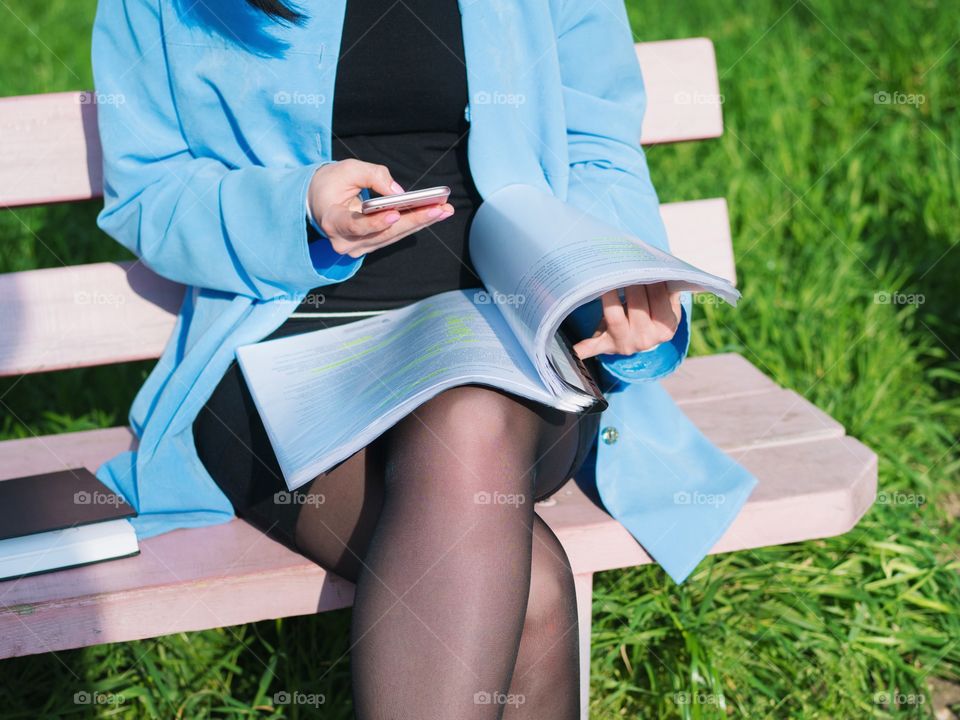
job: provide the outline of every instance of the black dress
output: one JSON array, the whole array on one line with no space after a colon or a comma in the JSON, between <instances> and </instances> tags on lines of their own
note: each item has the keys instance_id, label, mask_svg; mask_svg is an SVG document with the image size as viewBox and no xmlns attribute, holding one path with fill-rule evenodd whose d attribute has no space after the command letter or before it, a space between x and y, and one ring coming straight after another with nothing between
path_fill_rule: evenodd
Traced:
<instances>
[{"instance_id":1,"label":"black dress","mask_svg":"<svg viewBox=\"0 0 960 720\"><path fill-rule=\"evenodd\" d=\"M328 313L391 309L449 290L480 287L467 251L468 227L481 201L471 176L467 159L467 77L457 0L406 0L402 3L351 0L347 3L333 105L333 159L353 158L385 165L405 191L443 185L451 187L450 202L457 210L452 217L367 256L358 272L350 281L315 289L297 313Z\"/></svg>"},{"instance_id":2,"label":"black dress","mask_svg":"<svg viewBox=\"0 0 960 720\"><path fill-rule=\"evenodd\" d=\"M456 0L406 0L402 4L384 0L348 0L337 70L333 116L333 159L354 158L386 165L405 191L447 184L456 213L450 218L368 255L356 275L344 282L314 289L289 319L266 339L273 339L353 321L378 311L399 307L444 291L481 287L468 255L469 226L481 200L472 179L467 159L467 79L459 10ZM285 488L279 466L239 368L233 363L196 419L192 430L201 461L240 515ZM301 504L271 504L270 518L249 518L254 524L269 526L271 534L295 548L294 531ZM596 415L581 424L580 448L573 472L580 466L596 433Z\"/></svg>"}]
</instances>

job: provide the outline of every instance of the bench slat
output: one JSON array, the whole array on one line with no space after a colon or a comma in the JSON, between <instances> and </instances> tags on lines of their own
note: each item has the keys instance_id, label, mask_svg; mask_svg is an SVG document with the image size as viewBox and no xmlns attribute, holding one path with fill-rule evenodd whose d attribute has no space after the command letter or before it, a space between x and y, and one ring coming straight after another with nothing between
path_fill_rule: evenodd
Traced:
<instances>
[{"instance_id":1,"label":"bench slat","mask_svg":"<svg viewBox=\"0 0 960 720\"><path fill-rule=\"evenodd\" d=\"M0 376L39 372L155 358L159 356L171 332L184 288L157 276L139 262L118 262L26 271L0 275L0 305L4 308L5 320L0 326ZM733 262L726 203L720 199L663 205L662 210L671 241L679 257L702 265L706 270L732 278Z\"/></svg>"},{"instance_id":2,"label":"bench slat","mask_svg":"<svg viewBox=\"0 0 960 720\"><path fill-rule=\"evenodd\" d=\"M172 330L183 293L183 287L156 276L140 262L117 262L34 270L0 275L0 303L9 311L0 329L0 375L11 375L155 358L159 356Z\"/></svg>"},{"instance_id":3,"label":"bench slat","mask_svg":"<svg viewBox=\"0 0 960 720\"><path fill-rule=\"evenodd\" d=\"M722 104L713 42L706 38L687 39L640 43L636 45L636 53L643 73L647 99L647 105L641 137L644 145L720 137L723 131Z\"/></svg>"},{"instance_id":4,"label":"bench slat","mask_svg":"<svg viewBox=\"0 0 960 720\"><path fill-rule=\"evenodd\" d=\"M142 542L142 556L0 583L0 657L34 653L308 613L350 605L353 587L271 540L240 520L217 526L169 533ZM690 359L665 385L705 433L716 433L730 416L725 409L732 403L754 404L765 420L743 423L743 433L714 438L759 478L760 484L740 516L712 552L724 552L838 534L851 528L872 502L876 481L876 455L842 433L825 438L816 434L825 416L801 398L781 389L741 357L729 354ZM557 533L570 556L575 572L582 573L649 563L650 559L623 527L590 501L572 482L537 509ZM104 459L132 445L128 428L109 429L0 442L0 472L9 477L80 465L95 469Z\"/></svg>"},{"instance_id":5,"label":"bench slat","mask_svg":"<svg viewBox=\"0 0 960 720\"><path fill-rule=\"evenodd\" d=\"M676 372L664 381L664 386L679 405L705 429L723 424L712 419L709 407L716 411L723 403L786 392L741 356L733 353L727 353L687 359ZM0 480L84 466L93 471L104 461L120 452L133 448L135 439L128 427L109 428L0 441ZM731 435L721 428L707 431L718 433L717 442L731 444L738 449L749 435ZM768 438L795 436L797 424L772 424ZM778 419L777 408L768 404L773 410L766 416L770 425ZM766 428L761 421L747 427ZM807 412L820 411L807 403ZM815 425L817 420L810 420L807 425ZM801 408L796 411L801 415L805 410Z\"/></svg>"},{"instance_id":6,"label":"bench slat","mask_svg":"<svg viewBox=\"0 0 960 720\"><path fill-rule=\"evenodd\" d=\"M661 204L661 214L667 230L671 252L676 256L708 272L726 279L736 284L735 262L726 200L721 198L668 203Z\"/></svg>"},{"instance_id":7,"label":"bench slat","mask_svg":"<svg viewBox=\"0 0 960 720\"><path fill-rule=\"evenodd\" d=\"M235 521L199 530L177 531L143 541L140 556L0 584L0 658L68 649L326 611L352 605L353 586L270 539L243 521ZM710 555L838 535L850 530L870 507L876 492L876 456L853 438L844 438L748 451L738 458L762 483ZM555 504L537 509L562 541L576 574L650 564L651 559L624 528L586 498L572 482L555 496Z\"/></svg>"},{"instance_id":8,"label":"bench slat","mask_svg":"<svg viewBox=\"0 0 960 720\"><path fill-rule=\"evenodd\" d=\"M689 413L688 405L699 402L725 399L773 390L779 387L775 382L741 355L734 353L719 353L705 357L692 357L685 359L679 368L661 382L671 395L673 399Z\"/></svg>"},{"instance_id":9,"label":"bench slat","mask_svg":"<svg viewBox=\"0 0 960 720\"><path fill-rule=\"evenodd\" d=\"M352 605L354 585L311 563L244 522L237 520L200 530L170 532L141 543L140 556L0 583L0 658L46 652L110 642L125 641L336 609Z\"/></svg>"},{"instance_id":10,"label":"bench slat","mask_svg":"<svg viewBox=\"0 0 960 720\"><path fill-rule=\"evenodd\" d=\"M749 501L743 515L716 547L715 552L785 543L845 532L871 503L873 495L860 492L871 487L870 471L876 467L875 455L853 438L843 436L824 440L757 448L738 454L737 459L761 480ZM82 587L95 588L94 594L127 592L139 588L176 584L184 587L248 573L263 573L293 568L316 570L315 578L322 578L323 571L244 522L234 521L220 525L165 534L141 542L142 556L0 583L0 615L17 605L68 600L86 595ZM579 552L575 572L594 571L651 562L624 528L589 500L574 483L550 498L556 500L538 507L538 511L563 540L568 552ZM610 560L575 547L585 534L593 535L600 527L607 534L597 547L618 548ZM775 523L755 524L779 506L785 514ZM821 503L826 515L812 511ZM805 506L810 513L799 512Z\"/></svg>"},{"instance_id":11,"label":"bench slat","mask_svg":"<svg viewBox=\"0 0 960 720\"><path fill-rule=\"evenodd\" d=\"M97 130L95 96L89 92L64 92L0 98L0 208L90 199L102 195L101 147ZM702 101L718 94L718 80L713 44L709 39L696 38L637 44L636 50L644 75L648 100L641 141L645 144L672 142L716 137L722 134L722 118L719 105Z\"/></svg>"},{"instance_id":12,"label":"bench slat","mask_svg":"<svg viewBox=\"0 0 960 720\"><path fill-rule=\"evenodd\" d=\"M793 391L777 388L767 392L681 406L687 416L714 444L732 454L748 449L825 439L844 435L844 427L828 415Z\"/></svg>"},{"instance_id":13,"label":"bench slat","mask_svg":"<svg viewBox=\"0 0 960 720\"><path fill-rule=\"evenodd\" d=\"M102 195L102 151L97 129L96 108L90 92L61 92L56 93L0 98L0 207L87 200Z\"/></svg>"},{"instance_id":14,"label":"bench slat","mask_svg":"<svg viewBox=\"0 0 960 720\"><path fill-rule=\"evenodd\" d=\"M844 437L756 449L737 454L736 459L758 478L759 485L731 526L709 553L716 554L835 536L850 531L871 506L876 495L877 459L875 454L852 437ZM567 487L560 491L557 504L539 511L561 540L576 572L608 570L652 563L651 558L633 539L626 529L581 495L580 489Z\"/></svg>"}]
</instances>

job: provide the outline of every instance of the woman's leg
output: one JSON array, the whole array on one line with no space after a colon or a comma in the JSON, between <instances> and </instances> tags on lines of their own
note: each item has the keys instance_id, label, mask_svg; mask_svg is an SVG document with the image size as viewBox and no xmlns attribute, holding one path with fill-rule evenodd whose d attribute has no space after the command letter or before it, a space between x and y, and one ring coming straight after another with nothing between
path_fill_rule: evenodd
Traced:
<instances>
[{"instance_id":1,"label":"woman's leg","mask_svg":"<svg viewBox=\"0 0 960 720\"><path fill-rule=\"evenodd\" d=\"M554 533L539 516L534 516L532 576L518 655L503 716L504 720L532 720L542 718L573 720L579 717L579 682L589 682L589 678L579 678L579 640L577 607L573 574L562 546Z\"/></svg>"},{"instance_id":2,"label":"woman's leg","mask_svg":"<svg viewBox=\"0 0 960 720\"><path fill-rule=\"evenodd\" d=\"M243 493L234 492L242 516L275 535L295 521L295 530L277 536L294 535L297 549L326 568L359 584L354 613L354 675L358 717L467 718L526 717L576 717L578 700L576 618L573 582L560 545L533 512L530 494L535 483L537 499L556 489L568 478L580 431L574 417L485 388L460 388L436 397L367 448L297 492L291 503L270 453L257 445L261 430L231 421L242 412L220 400L203 415L198 445L205 464L231 465L234 479L248 471L255 481L242 483Z\"/></svg>"},{"instance_id":3,"label":"woman's leg","mask_svg":"<svg viewBox=\"0 0 960 720\"><path fill-rule=\"evenodd\" d=\"M557 486L569 468L575 439L574 422L561 413L544 412L503 393L480 387L463 387L441 394L396 426L385 437L385 490L382 511L359 578L352 625L354 694L358 718L439 718L499 718L508 704L522 700L509 695L531 590L534 525L533 496L539 462L564 467L559 477L543 478ZM552 718L576 717L578 688L569 688L569 712L550 713ZM537 581L555 582L556 574L536 568ZM534 671L553 672L548 661L561 658L558 650ZM564 665L577 672L576 644ZM540 640L530 654L543 644L546 626L538 621ZM577 638L575 609L571 636ZM565 430L573 442L561 442ZM570 578L570 603L575 607Z\"/></svg>"},{"instance_id":4,"label":"woman's leg","mask_svg":"<svg viewBox=\"0 0 960 720\"><path fill-rule=\"evenodd\" d=\"M505 720L548 717L560 720L579 717L579 643L576 600L572 571L560 542L542 519L534 512L530 586L517 657L508 693L501 697ZM382 482L362 470L361 453L334 470L334 477L323 476L308 490L327 499L324 504L309 505L298 523L300 550L325 567L356 583L382 501ZM379 676L383 672L374 666L369 677L354 680L362 684Z\"/></svg>"},{"instance_id":5,"label":"woman's leg","mask_svg":"<svg viewBox=\"0 0 960 720\"><path fill-rule=\"evenodd\" d=\"M383 437L326 473L316 478L304 489L306 502L301 509L295 528L295 542L297 550L326 569L354 583L359 579L366 554L378 522L383 504L384 480Z\"/></svg>"}]
</instances>

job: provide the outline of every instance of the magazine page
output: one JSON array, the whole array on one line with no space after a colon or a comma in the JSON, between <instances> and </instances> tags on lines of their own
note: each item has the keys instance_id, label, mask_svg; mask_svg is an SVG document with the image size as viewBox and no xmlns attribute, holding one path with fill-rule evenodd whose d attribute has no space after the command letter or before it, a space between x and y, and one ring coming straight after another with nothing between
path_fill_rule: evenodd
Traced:
<instances>
[{"instance_id":1,"label":"magazine page","mask_svg":"<svg viewBox=\"0 0 960 720\"><path fill-rule=\"evenodd\" d=\"M490 385L571 412L584 410L594 399L566 388L560 393L549 392L494 305L485 301L483 291L450 291L397 310L341 326L240 347L236 355L290 490L296 489L365 446L428 399L448 388L471 383Z\"/></svg>"},{"instance_id":2,"label":"magazine page","mask_svg":"<svg viewBox=\"0 0 960 720\"><path fill-rule=\"evenodd\" d=\"M727 280L705 272L531 186L510 185L490 195L480 207L471 226L470 251L473 264L511 329L553 391L563 386L556 372L550 371L549 347L561 323L572 311L608 291L636 284L670 281L671 289L711 292L735 306L740 294Z\"/></svg>"}]
</instances>

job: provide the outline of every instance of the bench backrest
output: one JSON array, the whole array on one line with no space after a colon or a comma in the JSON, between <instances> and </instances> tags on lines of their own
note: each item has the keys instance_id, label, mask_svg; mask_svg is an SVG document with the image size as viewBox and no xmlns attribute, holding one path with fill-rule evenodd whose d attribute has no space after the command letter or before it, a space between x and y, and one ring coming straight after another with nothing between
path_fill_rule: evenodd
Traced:
<instances>
[{"instance_id":1,"label":"bench backrest","mask_svg":"<svg viewBox=\"0 0 960 720\"><path fill-rule=\"evenodd\" d=\"M116 262L36 270L0 275L0 303L5 316L0 326L0 376L157 358L170 334L184 288L157 276L139 262ZM94 199L102 195L101 150L97 131L95 95L83 91L0 98L0 208ZM636 49L649 97L641 140L644 145L719 137L723 127L714 49L711 40L701 38L637 44ZM725 200L716 199L667 204L661 208L674 253L713 273L735 280L734 265Z\"/></svg>"}]
</instances>

